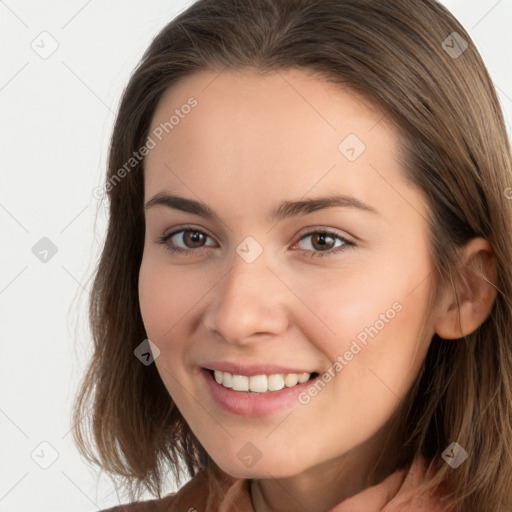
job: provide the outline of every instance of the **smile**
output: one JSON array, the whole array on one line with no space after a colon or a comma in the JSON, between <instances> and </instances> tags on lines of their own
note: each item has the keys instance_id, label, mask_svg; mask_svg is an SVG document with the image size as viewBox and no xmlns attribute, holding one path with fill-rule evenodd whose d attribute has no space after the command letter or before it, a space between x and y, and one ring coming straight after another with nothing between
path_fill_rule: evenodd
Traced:
<instances>
[{"instance_id":1,"label":"smile","mask_svg":"<svg viewBox=\"0 0 512 512\"><path fill-rule=\"evenodd\" d=\"M267 375L262 374L249 376L233 374L217 370L211 370L216 382L227 388L240 392L267 393L277 391L285 388L290 388L307 381L317 374L303 373L299 374L295 373L281 374L276 373Z\"/></svg>"},{"instance_id":2,"label":"smile","mask_svg":"<svg viewBox=\"0 0 512 512\"><path fill-rule=\"evenodd\" d=\"M300 403L298 397L321 376L317 372L311 373L256 374L249 376L203 368L201 372L208 392L213 401L226 412L239 416L252 417L260 417L267 416Z\"/></svg>"}]
</instances>

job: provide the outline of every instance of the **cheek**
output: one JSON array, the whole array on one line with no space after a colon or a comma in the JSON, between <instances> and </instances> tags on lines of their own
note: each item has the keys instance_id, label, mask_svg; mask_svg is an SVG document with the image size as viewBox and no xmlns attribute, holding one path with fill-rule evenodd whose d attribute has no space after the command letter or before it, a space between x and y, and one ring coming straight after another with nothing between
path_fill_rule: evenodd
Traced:
<instances>
[{"instance_id":1,"label":"cheek","mask_svg":"<svg viewBox=\"0 0 512 512\"><path fill-rule=\"evenodd\" d=\"M187 314L197 303L204 292L201 279L195 278L179 268L172 267L158 258L145 254L141 263L139 278L139 300L142 318L149 338L164 343L173 338L173 334Z\"/></svg>"},{"instance_id":2,"label":"cheek","mask_svg":"<svg viewBox=\"0 0 512 512\"><path fill-rule=\"evenodd\" d=\"M315 307L323 313L323 320L336 334L319 335L318 322L314 321L316 329L310 328L307 335L324 354L328 354L331 364L326 373L331 375L324 391L320 391L318 398L311 397L311 415L311 428L318 417L325 416L333 443L343 447L346 442L359 443L374 433L391 417L416 378L429 343L420 343L419 332L423 319L428 283L424 282L411 293L410 283L414 272L409 277L402 272L401 281L388 276L380 276L353 277L354 284L358 284L357 288L351 288L351 279L345 280L345 284L316 300ZM325 404L337 404L329 409ZM329 332L325 328L320 332Z\"/></svg>"},{"instance_id":3,"label":"cheek","mask_svg":"<svg viewBox=\"0 0 512 512\"><path fill-rule=\"evenodd\" d=\"M325 335L325 347L333 346L337 355L354 339L359 338L364 342L365 332L369 338L368 328L376 327L379 338L387 338L386 333L396 335L403 332L402 341L414 343L416 339L415 334L422 324L429 290L431 269L421 235L417 236L406 245L409 250L390 244L378 251L358 255L356 264L352 267L333 272L321 282L316 281L309 283L303 279L304 287L300 292L301 296L308 297L307 304L320 321L315 321L315 327ZM411 243L415 250L410 249Z\"/></svg>"},{"instance_id":4,"label":"cheek","mask_svg":"<svg viewBox=\"0 0 512 512\"><path fill-rule=\"evenodd\" d=\"M194 288L193 283L198 281L192 279L167 263L150 251L144 253L140 268L138 285L140 310L147 336L160 349L160 356L155 359L155 364L167 390L180 410L187 411L189 407L187 396L183 394L183 386L191 388L187 381L191 377L186 370L185 360L187 335L183 331L187 326L186 318L204 292L198 286Z\"/></svg>"},{"instance_id":5,"label":"cheek","mask_svg":"<svg viewBox=\"0 0 512 512\"><path fill-rule=\"evenodd\" d=\"M339 276L332 275L329 283L307 289L308 304L317 317L304 324L307 337L312 340L323 353L327 354L331 363L342 360L342 369L338 364L336 375L343 375L331 390L367 400L381 392L394 400L394 393L400 395L405 393L417 374L428 347L428 339L420 339L421 329L426 311L428 292L432 282L428 278L428 261L419 257L407 267L405 262L393 255L388 259L382 258L373 265L367 265L364 272L355 270Z\"/></svg>"},{"instance_id":6,"label":"cheek","mask_svg":"<svg viewBox=\"0 0 512 512\"><path fill-rule=\"evenodd\" d=\"M396 311L404 301L404 294L401 290L401 284L389 275L380 274L376 271L366 270L362 273L360 270L344 269L341 273L334 272L323 282L316 282L303 288L295 287L301 297L307 297L309 312L306 316L308 320L303 322L308 338L312 339L319 343L325 353L329 354L332 359L349 348L351 340L358 339L364 342L366 329L377 322L379 330L383 330L381 315L387 320L392 321L397 316Z\"/></svg>"}]
</instances>

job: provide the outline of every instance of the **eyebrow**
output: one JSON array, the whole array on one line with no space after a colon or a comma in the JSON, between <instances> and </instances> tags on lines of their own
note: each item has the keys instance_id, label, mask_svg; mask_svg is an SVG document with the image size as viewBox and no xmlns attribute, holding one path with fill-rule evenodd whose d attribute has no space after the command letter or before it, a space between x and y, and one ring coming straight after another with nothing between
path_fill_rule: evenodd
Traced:
<instances>
[{"instance_id":1,"label":"eyebrow","mask_svg":"<svg viewBox=\"0 0 512 512\"><path fill-rule=\"evenodd\" d=\"M268 217L268 221L276 221L291 217L303 216L325 208L340 207L351 208L369 212L378 215L380 214L375 208L352 196L340 194L333 194L331 195L304 200L290 201L284 201L271 211ZM164 192L159 192L152 197L145 205L145 210L157 206L163 206L181 211L198 215L208 219L216 220L220 220L218 215L210 208L205 204L199 201L178 196Z\"/></svg>"}]
</instances>

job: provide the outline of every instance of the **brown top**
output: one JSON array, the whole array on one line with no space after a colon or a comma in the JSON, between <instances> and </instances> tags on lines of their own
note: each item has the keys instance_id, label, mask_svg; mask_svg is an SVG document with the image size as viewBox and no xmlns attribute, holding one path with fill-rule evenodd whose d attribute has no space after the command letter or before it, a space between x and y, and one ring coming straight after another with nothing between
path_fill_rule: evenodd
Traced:
<instances>
[{"instance_id":1,"label":"brown top","mask_svg":"<svg viewBox=\"0 0 512 512\"><path fill-rule=\"evenodd\" d=\"M113 507L102 512L255 512L252 505L249 480L232 477L224 473L219 473L210 485L204 471L190 480L178 491L163 498ZM408 467L395 472L383 481L343 501L327 512L443 512L440 492L433 495L418 494L416 490L426 472L426 461L420 458Z\"/></svg>"}]
</instances>

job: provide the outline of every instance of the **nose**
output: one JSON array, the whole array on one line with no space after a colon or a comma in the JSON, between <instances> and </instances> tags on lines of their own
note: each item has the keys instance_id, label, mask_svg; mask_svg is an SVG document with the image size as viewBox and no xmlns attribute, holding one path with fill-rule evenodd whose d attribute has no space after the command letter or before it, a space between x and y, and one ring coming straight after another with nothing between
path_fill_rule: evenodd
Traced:
<instances>
[{"instance_id":1,"label":"nose","mask_svg":"<svg viewBox=\"0 0 512 512\"><path fill-rule=\"evenodd\" d=\"M203 322L208 332L222 338L225 342L242 345L259 339L263 336L278 336L286 331L289 321L287 302L294 296L278 276L280 272L270 268L263 252L255 261L248 263L236 253L233 259L233 264L227 274L210 293L210 302L204 313Z\"/></svg>"}]
</instances>

